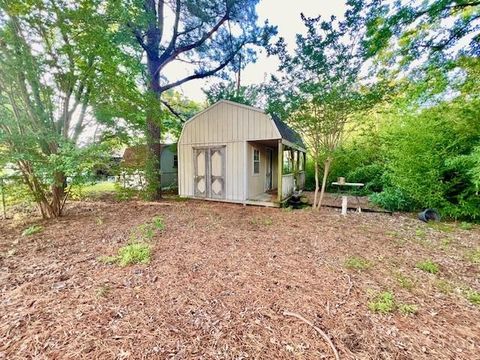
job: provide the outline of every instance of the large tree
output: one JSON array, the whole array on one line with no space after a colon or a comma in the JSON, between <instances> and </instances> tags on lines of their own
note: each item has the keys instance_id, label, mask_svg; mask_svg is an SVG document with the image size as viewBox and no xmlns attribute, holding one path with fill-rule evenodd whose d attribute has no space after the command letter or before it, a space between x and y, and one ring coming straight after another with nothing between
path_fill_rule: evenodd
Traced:
<instances>
[{"instance_id":1,"label":"large tree","mask_svg":"<svg viewBox=\"0 0 480 360\"><path fill-rule=\"evenodd\" d=\"M9 163L14 163L34 196L44 217L48 218L60 216L65 205L67 180L81 174L90 164L86 156L91 149L77 147L89 123L94 120L92 107L100 96L105 83L114 84L124 78L115 71L115 77L106 78L107 70L116 67L118 54L111 52L112 39L102 24L102 18L93 9L95 2L90 0L74 3L62 0L29 0L12 2L1 0L0 6L0 145L4 150L0 155ZM109 56L98 56L105 51Z\"/></svg>"},{"instance_id":2,"label":"large tree","mask_svg":"<svg viewBox=\"0 0 480 360\"><path fill-rule=\"evenodd\" d=\"M262 26L258 25L255 8L259 0L134 0L132 1L111 1L109 11L114 14L122 25L120 30L134 38L137 44L132 53L145 67L144 74L146 95L149 105L146 112L146 136L149 149L146 172L149 196L153 199L161 199L160 148L162 129L162 119L171 108L164 97L166 92L192 80L205 78L220 73L232 64L239 64L235 57L242 56L242 65L254 59L255 53L252 46L266 46L271 36L277 30L266 23ZM177 77L167 75L168 67L179 62L187 65L189 72ZM144 54L138 56L138 49Z\"/></svg>"},{"instance_id":3,"label":"large tree","mask_svg":"<svg viewBox=\"0 0 480 360\"><path fill-rule=\"evenodd\" d=\"M345 135L356 126L350 122L353 115L361 111L366 111L385 94L380 81L373 84L368 82L363 73L365 69L365 60L362 40L365 33L365 23L367 19L363 14L364 1L348 1L348 8L344 20L338 21L333 17L325 21L319 17L315 18L308 18L302 15L302 19L306 28L306 35L297 35L296 48L293 55L289 54L283 41L279 42L273 52L277 53L282 61L281 69L282 77L273 79L273 95L270 100L269 111L282 114L304 137L314 161L316 186L315 190L314 207L320 208L328 175L336 151L341 145ZM320 196L318 197L320 173L323 167L323 174ZM277 93L275 89L282 89L282 93Z\"/></svg>"}]
</instances>

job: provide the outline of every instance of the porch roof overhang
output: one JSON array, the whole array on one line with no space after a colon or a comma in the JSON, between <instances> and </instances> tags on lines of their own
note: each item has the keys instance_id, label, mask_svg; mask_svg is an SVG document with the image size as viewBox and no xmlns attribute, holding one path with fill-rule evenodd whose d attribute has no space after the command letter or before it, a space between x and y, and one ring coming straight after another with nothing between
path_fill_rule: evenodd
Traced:
<instances>
[{"instance_id":1,"label":"porch roof overhang","mask_svg":"<svg viewBox=\"0 0 480 360\"><path fill-rule=\"evenodd\" d=\"M285 139L282 138L282 144L295 150L297 150L301 152L306 153L307 152L305 148Z\"/></svg>"}]
</instances>

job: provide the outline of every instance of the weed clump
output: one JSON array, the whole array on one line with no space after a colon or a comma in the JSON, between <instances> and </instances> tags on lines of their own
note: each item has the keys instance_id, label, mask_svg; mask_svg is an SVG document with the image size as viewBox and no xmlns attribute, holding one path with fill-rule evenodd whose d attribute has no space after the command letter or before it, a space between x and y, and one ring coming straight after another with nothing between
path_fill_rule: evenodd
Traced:
<instances>
[{"instance_id":1,"label":"weed clump","mask_svg":"<svg viewBox=\"0 0 480 360\"><path fill-rule=\"evenodd\" d=\"M387 314L393 312L396 308L395 301L393 293L389 292L382 292L374 297L372 301L368 303L368 307L371 311L376 312L383 314Z\"/></svg>"},{"instance_id":2,"label":"weed clump","mask_svg":"<svg viewBox=\"0 0 480 360\"><path fill-rule=\"evenodd\" d=\"M22 232L22 236L30 236L39 233L43 231L43 227L39 225L33 225L27 228Z\"/></svg>"},{"instance_id":3,"label":"weed clump","mask_svg":"<svg viewBox=\"0 0 480 360\"><path fill-rule=\"evenodd\" d=\"M354 256L348 257L345 262L345 267L349 269L361 270L365 270L369 269L372 265L371 262L361 257Z\"/></svg>"},{"instance_id":4,"label":"weed clump","mask_svg":"<svg viewBox=\"0 0 480 360\"><path fill-rule=\"evenodd\" d=\"M127 245L120 248L118 252L117 261L120 266L127 266L133 264L146 264L150 262L151 256L151 249L149 245L141 243L132 243Z\"/></svg>"},{"instance_id":5,"label":"weed clump","mask_svg":"<svg viewBox=\"0 0 480 360\"><path fill-rule=\"evenodd\" d=\"M436 263L430 260L427 260L419 262L416 264L416 268L420 269L420 270L433 274L435 274L439 272L439 265Z\"/></svg>"}]
</instances>

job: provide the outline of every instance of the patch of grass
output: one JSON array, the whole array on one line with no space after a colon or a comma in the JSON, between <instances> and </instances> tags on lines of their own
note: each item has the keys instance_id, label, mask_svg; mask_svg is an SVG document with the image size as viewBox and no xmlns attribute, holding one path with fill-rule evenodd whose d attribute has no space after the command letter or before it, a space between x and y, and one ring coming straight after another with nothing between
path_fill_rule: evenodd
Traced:
<instances>
[{"instance_id":1,"label":"patch of grass","mask_svg":"<svg viewBox=\"0 0 480 360\"><path fill-rule=\"evenodd\" d=\"M468 260L476 264L480 264L480 248L478 249L477 249L468 253L467 256Z\"/></svg>"},{"instance_id":2,"label":"patch of grass","mask_svg":"<svg viewBox=\"0 0 480 360\"><path fill-rule=\"evenodd\" d=\"M157 230L161 230L160 231L165 229L165 225L164 220L162 217L158 216L152 219L152 223Z\"/></svg>"},{"instance_id":3,"label":"patch of grass","mask_svg":"<svg viewBox=\"0 0 480 360\"><path fill-rule=\"evenodd\" d=\"M165 229L165 223L163 218L159 216L152 218L152 221L147 223L136 226L132 231L130 237L131 242L148 241L152 240L156 233Z\"/></svg>"},{"instance_id":4,"label":"patch of grass","mask_svg":"<svg viewBox=\"0 0 480 360\"><path fill-rule=\"evenodd\" d=\"M127 266L133 264L146 264L150 262L151 254L151 249L149 245L141 243L132 243L127 245L120 248L118 252L117 261L120 266Z\"/></svg>"},{"instance_id":5,"label":"patch of grass","mask_svg":"<svg viewBox=\"0 0 480 360\"><path fill-rule=\"evenodd\" d=\"M443 222L437 222L431 221L427 223L427 227L428 226L433 229L444 232L452 232L454 231L454 227L451 224Z\"/></svg>"},{"instance_id":6,"label":"patch of grass","mask_svg":"<svg viewBox=\"0 0 480 360\"><path fill-rule=\"evenodd\" d=\"M189 198L187 197L182 197L178 195L176 195L171 199L177 202L185 202L189 200Z\"/></svg>"},{"instance_id":7,"label":"patch of grass","mask_svg":"<svg viewBox=\"0 0 480 360\"><path fill-rule=\"evenodd\" d=\"M452 293L454 289L454 286L448 281L444 279L440 279L435 282L435 285L440 292L447 295Z\"/></svg>"},{"instance_id":8,"label":"patch of grass","mask_svg":"<svg viewBox=\"0 0 480 360\"><path fill-rule=\"evenodd\" d=\"M415 314L418 310L418 308L416 305L410 304L399 304L398 307L399 312L403 314L404 315L411 315Z\"/></svg>"},{"instance_id":9,"label":"patch of grass","mask_svg":"<svg viewBox=\"0 0 480 360\"><path fill-rule=\"evenodd\" d=\"M465 296L469 302L470 301L472 304L480 306L480 292L473 290L467 290L465 294Z\"/></svg>"},{"instance_id":10,"label":"patch of grass","mask_svg":"<svg viewBox=\"0 0 480 360\"><path fill-rule=\"evenodd\" d=\"M23 236L30 236L41 232L44 230L42 226L38 225L33 225L23 230L22 235Z\"/></svg>"},{"instance_id":11,"label":"patch of grass","mask_svg":"<svg viewBox=\"0 0 480 360\"><path fill-rule=\"evenodd\" d=\"M350 269L361 270L365 270L369 269L372 265L371 262L361 257L353 256L350 257L346 259L344 264L346 268Z\"/></svg>"},{"instance_id":12,"label":"patch of grass","mask_svg":"<svg viewBox=\"0 0 480 360\"><path fill-rule=\"evenodd\" d=\"M419 269L432 274L435 274L439 272L439 265L436 263L430 260L427 260L419 262L414 266Z\"/></svg>"},{"instance_id":13,"label":"patch of grass","mask_svg":"<svg viewBox=\"0 0 480 360\"><path fill-rule=\"evenodd\" d=\"M394 296L392 292L383 292L378 294L368 303L368 307L371 311L376 312L383 314L387 314L393 312L396 308Z\"/></svg>"},{"instance_id":14,"label":"patch of grass","mask_svg":"<svg viewBox=\"0 0 480 360\"><path fill-rule=\"evenodd\" d=\"M282 207L282 211L286 212L290 212L293 211L293 207L289 206L287 207Z\"/></svg>"},{"instance_id":15,"label":"patch of grass","mask_svg":"<svg viewBox=\"0 0 480 360\"><path fill-rule=\"evenodd\" d=\"M409 290L413 289L413 288L415 284L413 280L411 278L400 273L396 273L398 274L395 274L395 277L400 286L405 289Z\"/></svg>"},{"instance_id":16,"label":"patch of grass","mask_svg":"<svg viewBox=\"0 0 480 360\"><path fill-rule=\"evenodd\" d=\"M459 228L463 230L471 230L473 229L473 225L471 223L467 222L466 223L465 221L460 223Z\"/></svg>"},{"instance_id":17,"label":"patch of grass","mask_svg":"<svg viewBox=\"0 0 480 360\"><path fill-rule=\"evenodd\" d=\"M440 248L443 250L447 250L452 242L452 240L448 238L444 238L446 239L443 239L440 245Z\"/></svg>"},{"instance_id":18,"label":"patch of grass","mask_svg":"<svg viewBox=\"0 0 480 360\"><path fill-rule=\"evenodd\" d=\"M102 225L104 222L103 218L99 216L97 217L96 217L95 221L97 225Z\"/></svg>"},{"instance_id":19,"label":"patch of grass","mask_svg":"<svg viewBox=\"0 0 480 360\"><path fill-rule=\"evenodd\" d=\"M425 230L421 229L417 229L415 232L415 235L420 238L425 240L426 234Z\"/></svg>"},{"instance_id":20,"label":"patch of grass","mask_svg":"<svg viewBox=\"0 0 480 360\"><path fill-rule=\"evenodd\" d=\"M111 288L107 285L101 285L96 291L96 296L99 297L107 297L111 290Z\"/></svg>"}]
</instances>

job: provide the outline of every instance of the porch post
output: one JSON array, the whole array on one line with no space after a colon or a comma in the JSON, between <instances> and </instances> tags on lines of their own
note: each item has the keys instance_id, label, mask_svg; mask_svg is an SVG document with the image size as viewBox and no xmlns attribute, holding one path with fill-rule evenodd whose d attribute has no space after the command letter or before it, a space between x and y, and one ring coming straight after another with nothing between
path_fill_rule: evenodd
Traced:
<instances>
[{"instance_id":1,"label":"porch post","mask_svg":"<svg viewBox=\"0 0 480 360\"><path fill-rule=\"evenodd\" d=\"M281 203L282 199L282 186L283 166L283 148L282 139L281 139L279 140L278 141L278 157L277 155L278 161L278 169L277 174L278 172L277 191L277 198L279 203Z\"/></svg>"}]
</instances>

